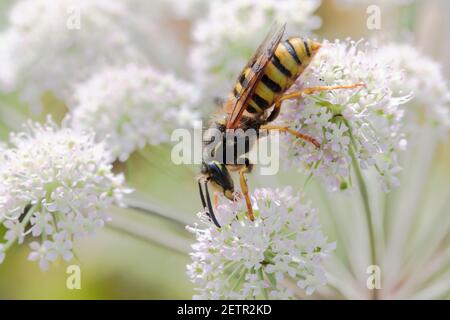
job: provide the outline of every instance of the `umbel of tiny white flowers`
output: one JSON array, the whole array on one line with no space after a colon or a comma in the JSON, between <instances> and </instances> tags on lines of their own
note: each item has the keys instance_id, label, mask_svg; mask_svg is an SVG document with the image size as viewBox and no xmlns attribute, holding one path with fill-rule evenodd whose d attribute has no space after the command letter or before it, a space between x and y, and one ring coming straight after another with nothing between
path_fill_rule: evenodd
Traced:
<instances>
[{"instance_id":1,"label":"umbel of tiny white flowers","mask_svg":"<svg viewBox=\"0 0 450 320\"><path fill-rule=\"evenodd\" d=\"M288 33L295 35L307 35L320 26L320 18L314 15L314 11L320 6L320 0L287 0L283 1L271 0L229 0L227 1L209 1L209 8L203 18L195 20L193 28L193 38L194 44L190 55L191 67L193 73L200 85L208 90L212 96L216 95L224 96L224 87L229 88L241 70L267 33L274 21L287 22Z\"/></svg>"},{"instance_id":2,"label":"umbel of tiny white flowers","mask_svg":"<svg viewBox=\"0 0 450 320\"><path fill-rule=\"evenodd\" d=\"M125 161L131 153L147 144L156 145L162 143L169 142L172 131L177 128L188 128L193 127L194 121L200 118L196 106L198 102L198 93L192 85L177 78L173 75L160 72L151 67L131 64L124 67L108 67L95 74L88 80L77 85L75 89L74 98L75 104L70 121L73 128L81 131L93 129L98 140L104 140L111 153L121 161Z\"/></svg>"},{"instance_id":3,"label":"umbel of tiny white flowers","mask_svg":"<svg viewBox=\"0 0 450 320\"><path fill-rule=\"evenodd\" d=\"M337 40L333 43L326 42L306 70L293 86L292 90L299 90L305 87L324 85L347 85L364 82L365 86L350 90L346 89L320 92L303 97L299 100L285 102L278 123L290 126L296 130L314 137L320 141L321 147L317 148L313 145L285 135L283 144L288 165L301 168L313 175L321 178L330 190L346 189L351 183L351 167L358 169L375 168L385 190L398 185L396 174L400 169L397 160L397 153L407 145L402 130L403 109L399 106L409 101L411 94L397 97L393 91L393 81L400 79L402 74L378 58L375 51L368 44L364 49L362 44L349 41L341 42Z\"/></svg>"},{"instance_id":4,"label":"umbel of tiny white flowers","mask_svg":"<svg viewBox=\"0 0 450 320\"><path fill-rule=\"evenodd\" d=\"M410 45L393 43L381 47L378 51L378 59L384 63L388 64L398 72L404 73L402 79L394 79L392 86L393 91L398 95L411 92L414 92L414 98L404 106L407 129L414 130L419 125L428 124L434 127L446 137L450 126L450 91L447 82L442 73L441 66L435 61L421 53L418 49Z\"/></svg>"},{"instance_id":5,"label":"umbel of tiny white flowers","mask_svg":"<svg viewBox=\"0 0 450 320\"><path fill-rule=\"evenodd\" d=\"M192 247L193 251L191 255L193 262L187 266L187 274L195 285L197 293L193 298L200 299L254 299L258 298L287 299L294 297L292 290L285 285L285 281L291 281L311 295L317 287L326 283L325 271L322 262L335 247L335 243L330 244L322 233L315 210L308 203L304 203L301 198L293 193L291 187L281 189L256 189L253 194L252 201L254 208L255 220L251 221L247 218L244 201L232 202L222 197L215 213L222 227L218 228L211 222L206 219L204 213L199 213L203 226L186 227L189 231L195 234L197 241Z\"/></svg>"},{"instance_id":6,"label":"umbel of tiny white flowers","mask_svg":"<svg viewBox=\"0 0 450 320\"><path fill-rule=\"evenodd\" d=\"M85 78L95 70L105 64L116 64L124 61L144 61L144 57L134 38L135 25L142 22L133 16L125 1L93 0L21 0L14 3L8 15L8 23L5 30L0 35L0 59L2 63L0 70L0 90L5 91L19 90L21 98L32 106L34 112L40 112L42 95L50 93L67 103L70 97L72 84Z\"/></svg>"},{"instance_id":7,"label":"umbel of tiny white flowers","mask_svg":"<svg viewBox=\"0 0 450 320\"><path fill-rule=\"evenodd\" d=\"M81 134L65 127L60 128L49 119L45 124L28 123L24 132L10 135L9 148L0 153L0 221L6 229L5 242L0 244L0 263L5 257L5 252L15 244L22 244L26 238L31 241L29 259L38 262L41 269L47 270L50 263L60 257L66 261L73 259L73 242L76 238L91 234L97 229L102 227L107 220L106 210L113 204L122 205L122 195L129 191L123 187L124 179L122 175L116 175L111 172L112 167L111 162L112 158L101 143L95 143L93 134Z\"/></svg>"}]
</instances>

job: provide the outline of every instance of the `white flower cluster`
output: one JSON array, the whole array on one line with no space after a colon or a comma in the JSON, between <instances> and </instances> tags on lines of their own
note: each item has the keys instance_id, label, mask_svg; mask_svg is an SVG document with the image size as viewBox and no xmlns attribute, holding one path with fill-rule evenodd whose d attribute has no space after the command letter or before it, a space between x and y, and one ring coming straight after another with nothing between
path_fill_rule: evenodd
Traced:
<instances>
[{"instance_id":1,"label":"white flower cluster","mask_svg":"<svg viewBox=\"0 0 450 320\"><path fill-rule=\"evenodd\" d=\"M443 76L441 68L439 64L421 53L415 48L409 45L403 44L392 44L381 47L378 53L380 61L390 65L396 70L404 73L404 77L393 82L392 87L393 91L397 94L401 94L413 92L415 97L405 106L405 116L408 124L418 124L422 122L428 123L434 126L446 135L450 127L450 92L446 81Z\"/></svg>"},{"instance_id":2,"label":"white flower cluster","mask_svg":"<svg viewBox=\"0 0 450 320\"><path fill-rule=\"evenodd\" d=\"M0 221L7 230L4 237L6 242L0 245L0 262L4 259L5 251L13 245L23 243L26 237L34 240L30 245L32 251L29 256L30 260L39 261L39 266L44 270L48 269L49 263L60 257L67 261L73 258L73 242L75 238L91 234L97 229L102 227L107 219L106 210L114 203L121 205L123 194L129 191L123 187L123 175L114 175L111 171L111 157L102 144L95 143L93 135L82 135L67 128L59 128L49 120L45 125L29 123L26 132L11 135L9 148L0 154Z\"/></svg>"},{"instance_id":3,"label":"white flower cluster","mask_svg":"<svg viewBox=\"0 0 450 320\"><path fill-rule=\"evenodd\" d=\"M360 43L337 41L333 43L325 43L312 62L294 86L293 90L320 85L347 85L364 83L365 87L319 92L296 101L284 102L279 122L305 134L311 135L321 142L321 147L317 148L310 143L306 143L290 135L285 135L286 157L290 165L303 167L312 174L321 177L330 190L346 189L350 184L350 172L353 156L358 166L363 169L374 167L379 173L383 186L387 189L399 183L395 175L400 169L397 160L397 152L406 146L406 141L401 132L401 122L404 112L399 106L409 100L411 96L394 97L392 82L400 78L401 74L378 59L375 51L368 44L366 49L360 49Z\"/></svg>"},{"instance_id":4,"label":"white flower cluster","mask_svg":"<svg viewBox=\"0 0 450 320\"><path fill-rule=\"evenodd\" d=\"M291 188L283 189L255 189L252 199L256 221L250 221L245 214L245 205L243 201L233 203L223 197L215 213L222 226L218 228L210 222L203 219L206 228L188 227L196 236L198 242L193 245L192 262L187 268L190 279L196 285L198 294L193 298L202 299L253 299L263 297L277 299L293 298L293 292L282 282L291 280L310 295L317 287L326 283L325 271L321 263L335 247L334 243L330 244L322 233L315 210L311 208L309 203L302 203L300 197L292 194Z\"/></svg>"},{"instance_id":5,"label":"white flower cluster","mask_svg":"<svg viewBox=\"0 0 450 320\"><path fill-rule=\"evenodd\" d=\"M70 94L70 86L73 82L83 79L101 65L108 64L120 63L124 60L136 61L142 59L141 55L133 44L131 28L124 28L133 24L133 19L128 18L129 11L123 1L95 0L21 0L12 7L9 16L9 23L4 31L0 35L0 60L2 64L0 71L0 87L3 91L20 90L22 99L34 108L36 112L40 111L42 95L49 92L66 101Z\"/></svg>"},{"instance_id":6,"label":"white flower cluster","mask_svg":"<svg viewBox=\"0 0 450 320\"><path fill-rule=\"evenodd\" d=\"M196 106L198 102L198 94L194 87L187 82L179 80L171 74L164 74L151 68L137 65L129 65L121 68L106 68L86 81L76 86L74 96L75 106L71 118L71 126L79 131L95 130L97 139L105 140L106 145L113 155L121 161L125 161L134 150L142 148L148 143L154 145L170 141L170 135L173 129L181 127L192 127L194 123L200 116L196 110Z\"/></svg>"},{"instance_id":7,"label":"white flower cluster","mask_svg":"<svg viewBox=\"0 0 450 320\"><path fill-rule=\"evenodd\" d=\"M306 0L302 1L292 0L281 1L269 0L228 0L226 1L212 1L205 17L196 21L193 32L194 44L190 57L192 69L199 82L213 89L220 88L223 95L223 85L236 79L237 75L266 34L274 21L284 22L288 23L288 29L295 33L304 35L309 33L320 26L320 19L313 14L321 2L317 0Z\"/></svg>"}]
</instances>

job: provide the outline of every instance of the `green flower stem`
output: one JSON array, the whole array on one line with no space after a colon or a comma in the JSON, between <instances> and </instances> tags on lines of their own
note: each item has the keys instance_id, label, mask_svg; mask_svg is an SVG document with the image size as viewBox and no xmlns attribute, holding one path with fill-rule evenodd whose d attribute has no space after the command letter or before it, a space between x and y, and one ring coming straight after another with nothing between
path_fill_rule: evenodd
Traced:
<instances>
[{"instance_id":1,"label":"green flower stem","mask_svg":"<svg viewBox=\"0 0 450 320\"><path fill-rule=\"evenodd\" d=\"M153 216L157 217L166 221L179 228L185 229L186 225L189 225L193 222L189 220L191 219L184 218L181 213L169 211L159 207L155 202L147 197L149 196L136 194L133 196L125 196L123 200L127 208L142 214Z\"/></svg>"},{"instance_id":2,"label":"green flower stem","mask_svg":"<svg viewBox=\"0 0 450 320\"><path fill-rule=\"evenodd\" d=\"M349 124L346 120L345 122L346 125L349 129L349 136L351 141L351 145L349 147L349 153L352 159L352 164L357 179L360 192L363 204L365 210L366 218L368 226L370 247L371 253L371 265L377 265L377 259L375 243L375 239L373 223L372 214L370 206L369 197L366 184L362 173L357 159L355 153L356 147L356 143ZM377 289L373 290L373 299L377 299Z\"/></svg>"},{"instance_id":3,"label":"green flower stem","mask_svg":"<svg viewBox=\"0 0 450 320\"><path fill-rule=\"evenodd\" d=\"M161 213L155 210L153 210L146 208L145 207L133 204L134 205L128 205L127 208L140 213L147 215L151 215L162 219L174 225L175 227L180 228L184 230L186 226L188 223L185 222L181 220L176 217Z\"/></svg>"},{"instance_id":4,"label":"green flower stem","mask_svg":"<svg viewBox=\"0 0 450 320\"><path fill-rule=\"evenodd\" d=\"M32 216L35 211L36 206L31 206L25 214L25 215L23 219L20 223L23 227L25 230L25 228ZM16 242L17 238L18 237L15 237L7 242L4 246L4 250L3 251L5 252Z\"/></svg>"},{"instance_id":5,"label":"green flower stem","mask_svg":"<svg viewBox=\"0 0 450 320\"><path fill-rule=\"evenodd\" d=\"M268 300L269 300L269 294L267 288L262 288L263 294L265 299ZM263 272L262 268L259 268L258 272L260 280L265 281Z\"/></svg>"},{"instance_id":6,"label":"green flower stem","mask_svg":"<svg viewBox=\"0 0 450 320\"><path fill-rule=\"evenodd\" d=\"M241 285L245 279L246 273L247 275L248 270L241 266L242 268L240 269L243 269L238 279L232 289L232 291L237 291L238 289Z\"/></svg>"},{"instance_id":7,"label":"green flower stem","mask_svg":"<svg viewBox=\"0 0 450 320\"><path fill-rule=\"evenodd\" d=\"M149 226L144 226L140 224L135 223L131 223L125 220L121 221L117 221L117 219L114 219L106 225L109 229L144 241L170 250L176 253L187 256L190 250L190 246L189 242L182 238L176 236L170 235L156 228L153 228Z\"/></svg>"},{"instance_id":8,"label":"green flower stem","mask_svg":"<svg viewBox=\"0 0 450 320\"><path fill-rule=\"evenodd\" d=\"M371 254L371 265L377 265L375 242L374 230L372 218L372 214L369 201L369 197L366 184L354 152L354 148L353 137L352 139L352 146L349 147L349 152L352 159L352 163L358 183L361 196L363 204L365 210L366 218L368 224L369 238ZM373 290L373 298L377 300L377 290Z\"/></svg>"},{"instance_id":9,"label":"green flower stem","mask_svg":"<svg viewBox=\"0 0 450 320\"><path fill-rule=\"evenodd\" d=\"M228 276L226 280L226 282L230 282L233 277L244 269L244 265L240 265L236 267Z\"/></svg>"}]
</instances>

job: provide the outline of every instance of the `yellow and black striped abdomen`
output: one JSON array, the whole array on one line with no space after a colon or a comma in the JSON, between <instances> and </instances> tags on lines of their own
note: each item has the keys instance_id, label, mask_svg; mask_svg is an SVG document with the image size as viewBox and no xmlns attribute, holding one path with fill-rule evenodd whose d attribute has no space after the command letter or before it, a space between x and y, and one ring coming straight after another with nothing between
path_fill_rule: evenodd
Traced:
<instances>
[{"instance_id":1,"label":"yellow and black striped abdomen","mask_svg":"<svg viewBox=\"0 0 450 320\"><path fill-rule=\"evenodd\" d=\"M255 114L260 113L271 107L282 94L293 84L310 62L320 45L308 39L304 40L300 38L289 38L278 45L272 57L265 67L261 78L257 84L246 110L250 113ZM247 76L251 70L247 69L241 75L234 89L236 97L247 84Z\"/></svg>"}]
</instances>

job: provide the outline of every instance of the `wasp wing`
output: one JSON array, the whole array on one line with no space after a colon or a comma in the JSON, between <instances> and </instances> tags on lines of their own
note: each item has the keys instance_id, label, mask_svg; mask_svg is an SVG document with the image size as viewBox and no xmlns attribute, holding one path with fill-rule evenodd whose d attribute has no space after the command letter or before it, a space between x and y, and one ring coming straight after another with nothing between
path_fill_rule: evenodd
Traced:
<instances>
[{"instance_id":1,"label":"wasp wing","mask_svg":"<svg viewBox=\"0 0 450 320\"><path fill-rule=\"evenodd\" d=\"M225 106L225 112L229 113L227 124L227 129L231 129L236 127L248 105L248 101L252 96L258 82L262 76L265 67L272 57L285 32L285 24L280 26L274 25L263 41L252 56L249 61L240 74L237 81L240 81L241 77L245 77L246 81L239 93L235 95L232 94L230 99Z\"/></svg>"}]
</instances>

